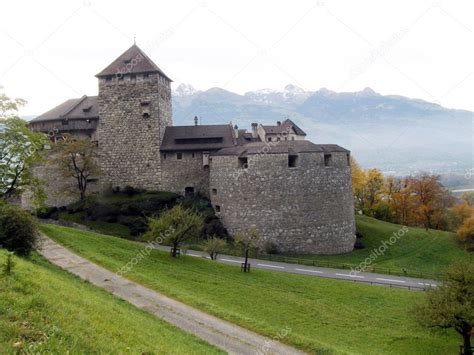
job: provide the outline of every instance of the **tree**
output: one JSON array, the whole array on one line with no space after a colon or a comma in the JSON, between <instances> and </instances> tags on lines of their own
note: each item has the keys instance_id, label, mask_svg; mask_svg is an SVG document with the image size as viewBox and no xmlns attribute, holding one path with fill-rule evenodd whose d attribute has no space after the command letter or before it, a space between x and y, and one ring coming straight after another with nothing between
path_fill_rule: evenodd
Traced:
<instances>
[{"instance_id":1,"label":"tree","mask_svg":"<svg viewBox=\"0 0 474 355\"><path fill-rule=\"evenodd\" d=\"M194 237L199 236L203 227L203 220L202 216L193 210L184 208L180 205L176 205L171 209L166 211L158 218L148 218L148 227L147 238L155 239L164 236L165 242L171 244L171 256L176 258L178 248L186 241Z\"/></svg>"},{"instance_id":2,"label":"tree","mask_svg":"<svg viewBox=\"0 0 474 355\"><path fill-rule=\"evenodd\" d=\"M404 225L411 224L413 220L414 201L411 192L408 188L408 183L407 179L401 180L396 179L398 182L392 181L387 181L385 185L385 189L387 196L387 200L392 214L393 222L399 223Z\"/></svg>"},{"instance_id":3,"label":"tree","mask_svg":"<svg viewBox=\"0 0 474 355\"><path fill-rule=\"evenodd\" d=\"M354 197L355 207L357 211L362 211L363 191L366 181L366 175L364 170L360 166L354 158L351 158L351 167L352 185L352 189Z\"/></svg>"},{"instance_id":4,"label":"tree","mask_svg":"<svg viewBox=\"0 0 474 355\"><path fill-rule=\"evenodd\" d=\"M19 255L29 255L32 249L36 247L38 239L38 232L36 222L29 213L16 206L5 204L0 204L0 247L16 253Z\"/></svg>"},{"instance_id":5,"label":"tree","mask_svg":"<svg viewBox=\"0 0 474 355\"><path fill-rule=\"evenodd\" d=\"M439 176L435 175L421 174L421 175L407 178L409 192L414 199L415 209L415 217L417 222L425 227L426 230L439 226L447 207L452 204L452 200L449 195L449 192L441 185Z\"/></svg>"},{"instance_id":6,"label":"tree","mask_svg":"<svg viewBox=\"0 0 474 355\"><path fill-rule=\"evenodd\" d=\"M373 216L375 212L375 207L378 205L382 198L384 178L381 172L377 169L370 169L366 171L355 165L353 167L355 174L353 177L353 190L355 202L355 206L357 210L362 211L365 215Z\"/></svg>"},{"instance_id":7,"label":"tree","mask_svg":"<svg viewBox=\"0 0 474 355\"><path fill-rule=\"evenodd\" d=\"M10 99L5 94L0 94L0 126L2 126L0 132L0 198L7 199L15 194L23 192L26 187L32 186L32 192L41 192L40 184L38 179L34 177L32 170L33 164L41 159L40 152L47 141L46 136L40 133L36 133L29 130L26 122L17 116L17 112L20 106L26 103L23 99Z\"/></svg>"},{"instance_id":8,"label":"tree","mask_svg":"<svg viewBox=\"0 0 474 355\"><path fill-rule=\"evenodd\" d=\"M225 248L226 244L225 240L221 239L215 235L209 237L205 243L204 248L205 252L207 252L211 258L211 260L215 260L217 259L217 255Z\"/></svg>"},{"instance_id":9,"label":"tree","mask_svg":"<svg viewBox=\"0 0 474 355\"><path fill-rule=\"evenodd\" d=\"M95 143L87 139L79 139L75 140L66 135L65 139L58 141L55 147L56 155L54 159L52 159L52 164L58 165L64 177L71 177L75 179L77 188L79 192L81 201L85 199L88 185L88 179L92 176L97 176L100 172L97 161L98 159L97 148Z\"/></svg>"},{"instance_id":10,"label":"tree","mask_svg":"<svg viewBox=\"0 0 474 355\"><path fill-rule=\"evenodd\" d=\"M474 251L474 214L469 217L469 218L465 219L463 223L459 229L457 231L458 236L460 240L465 246L468 251Z\"/></svg>"},{"instance_id":11,"label":"tree","mask_svg":"<svg viewBox=\"0 0 474 355\"><path fill-rule=\"evenodd\" d=\"M250 272L250 266L248 260L250 250L254 250L259 251L263 246L263 240L256 227L257 226L252 226L248 229L240 232L235 235L235 240L242 248L245 256L245 260L243 270L245 272Z\"/></svg>"},{"instance_id":12,"label":"tree","mask_svg":"<svg viewBox=\"0 0 474 355\"><path fill-rule=\"evenodd\" d=\"M432 328L447 329L452 328L462 336L464 350L463 354L468 355L473 355L471 347L470 337L474 324L474 264L470 261L465 261L455 265L447 272L445 280L441 286L427 291L425 303L417 306L415 310L415 317L420 324L426 327Z\"/></svg>"},{"instance_id":13,"label":"tree","mask_svg":"<svg viewBox=\"0 0 474 355\"><path fill-rule=\"evenodd\" d=\"M474 207L466 203L460 203L451 208L450 213L450 224L451 230L457 230L465 221L467 219L472 216L474 216Z\"/></svg>"},{"instance_id":14,"label":"tree","mask_svg":"<svg viewBox=\"0 0 474 355\"><path fill-rule=\"evenodd\" d=\"M474 192L465 192L461 195L461 199L465 201L469 206L474 206Z\"/></svg>"}]
</instances>

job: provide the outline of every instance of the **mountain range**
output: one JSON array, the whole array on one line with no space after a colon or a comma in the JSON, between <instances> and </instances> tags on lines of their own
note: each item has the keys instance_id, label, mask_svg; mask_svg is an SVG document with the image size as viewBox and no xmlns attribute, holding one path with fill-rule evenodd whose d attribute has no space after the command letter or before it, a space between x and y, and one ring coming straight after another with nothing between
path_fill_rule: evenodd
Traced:
<instances>
[{"instance_id":1,"label":"mountain range","mask_svg":"<svg viewBox=\"0 0 474 355\"><path fill-rule=\"evenodd\" d=\"M382 95L369 88L356 92L336 92L323 88L317 91L306 91L294 85L288 85L281 90L265 89L248 92L242 95L218 87L203 91L195 90L190 84L181 84L173 92L173 119L175 125L193 125L194 117L198 116L201 124L233 123L242 128L250 129L251 123L273 124L288 117L301 127L307 134L307 138L316 143L329 143L338 144L352 151L352 155L365 167L377 167L388 173L399 175L413 174L423 171L444 174L452 173L465 174L473 167L473 111L449 109L438 104L396 95Z\"/></svg>"}]
</instances>

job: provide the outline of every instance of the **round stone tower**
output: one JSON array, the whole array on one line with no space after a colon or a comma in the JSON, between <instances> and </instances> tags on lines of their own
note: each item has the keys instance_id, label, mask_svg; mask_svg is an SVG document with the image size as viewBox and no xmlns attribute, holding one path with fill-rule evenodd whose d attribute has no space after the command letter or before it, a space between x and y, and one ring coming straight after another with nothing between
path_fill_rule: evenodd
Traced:
<instances>
[{"instance_id":1,"label":"round stone tower","mask_svg":"<svg viewBox=\"0 0 474 355\"><path fill-rule=\"evenodd\" d=\"M99 122L97 133L102 173L101 181L104 187L115 188L129 186L151 190L158 190L161 185L161 173L160 148L165 128L172 125L171 80L138 46L134 44L111 64L97 75L99 82L98 106L99 110Z\"/></svg>"},{"instance_id":2,"label":"round stone tower","mask_svg":"<svg viewBox=\"0 0 474 355\"><path fill-rule=\"evenodd\" d=\"M274 144L264 142L223 149L213 155L210 173L211 202L226 228L233 235L254 225L267 242L277 248L280 252L306 254L336 254L349 252L353 249L355 241L355 219L351 181L350 152L336 145L317 145L307 141L281 141Z\"/></svg>"}]
</instances>

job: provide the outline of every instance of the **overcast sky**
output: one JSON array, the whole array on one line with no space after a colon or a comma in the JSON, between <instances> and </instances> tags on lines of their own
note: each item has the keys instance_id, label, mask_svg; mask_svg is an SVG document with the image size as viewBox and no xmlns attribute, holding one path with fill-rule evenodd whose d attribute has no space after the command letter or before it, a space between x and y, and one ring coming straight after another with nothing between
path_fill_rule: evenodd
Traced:
<instances>
[{"instance_id":1,"label":"overcast sky","mask_svg":"<svg viewBox=\"0 0 474 355\"><path fill-rule=\"evenodd\" d=\"M7 95L25 98L29 103L22 111L23 116L40 114L69 98L97 94L97 80L94 76L131 45L135 35L137 43L174 81L173 88L183 82L202 90L218 86L238 93L265 88L280 89L290 83L308 90L317 90L323 87L337 91L358 91L368 86L383 94L396 94L438 102L447 107L474 110L474 1L367 1L309 0L278 1L274 0L204 1L107 1L103 0L65 1L16 1L1 2L0 41L1 45L0 68L0 84Z\"/></svg>"}]
</instances>

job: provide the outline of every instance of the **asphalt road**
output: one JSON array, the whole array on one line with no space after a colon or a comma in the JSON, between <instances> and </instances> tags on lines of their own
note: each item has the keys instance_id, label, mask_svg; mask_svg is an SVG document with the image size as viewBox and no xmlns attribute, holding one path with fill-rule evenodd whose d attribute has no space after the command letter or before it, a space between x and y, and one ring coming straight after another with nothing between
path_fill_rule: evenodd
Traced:
<instances>
[{"instance_id":1,"label":"asphalt road","mask_svg":"<svg viewBox=\"0 0 474 355\"><path fill-rule=\"evenodd\" d=\"M251 268L262 269L273 271L327 278L344 280L354 282L368 283L369 284L397 288L406 288L416 290L425 290L439 285L438 281L431 280L397 276L362 272L353 275L348 269L337 269L316 267L287 263L256 259L249 259L249 263L251 264ZM244 258L226 255L219 255L217 261L225 264L234 265L239 268L242 262L243 264ZM208 254L198 251L188 250L186 255L194 257L200 257L209 258ZM169 251L171 248L164 246L155 246L158 250Z\"/></svg>"}]
</instances>

